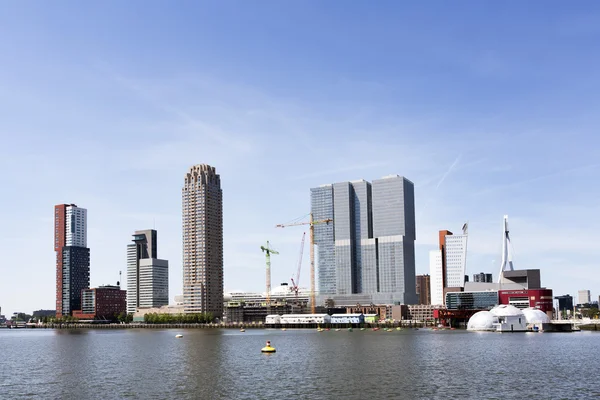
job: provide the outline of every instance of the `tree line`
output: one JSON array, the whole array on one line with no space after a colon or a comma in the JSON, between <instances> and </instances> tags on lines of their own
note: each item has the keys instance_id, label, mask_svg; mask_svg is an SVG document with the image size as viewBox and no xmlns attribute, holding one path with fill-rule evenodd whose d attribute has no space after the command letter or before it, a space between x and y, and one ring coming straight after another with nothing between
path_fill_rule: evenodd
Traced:
<instances>
[{"instance_id":1,"label":"tree line","mask_svg":"<svg viewBox=\"0 0 600 400\"><path fill-rule=\"evenodd\" d=\"M158 324L181 323L211 323L214 319L212 313L196 313L184 314L148 313L144 315L144 322L151 324Z\"/></svg>"}]
</instances>

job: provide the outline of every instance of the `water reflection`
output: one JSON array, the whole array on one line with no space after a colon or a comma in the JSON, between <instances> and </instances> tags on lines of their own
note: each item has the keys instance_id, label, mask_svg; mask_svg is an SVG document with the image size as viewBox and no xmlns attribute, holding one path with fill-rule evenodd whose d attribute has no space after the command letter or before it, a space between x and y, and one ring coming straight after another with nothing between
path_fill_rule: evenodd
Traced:
<instances>
[{"instance_id":1,"label":"water reflection","mask_svg":"<svg viewBox=\"0 0 600 400\"><path fill-rule=\"evenodd\" d=\"M208 399L333 398L355 399L376 398L436 399L457 398L588 398L599 394L592 379L573 379L573 376L585 376L600 366L597 355L600 348L599 336L592 332L569 334L484 334L422 330L394 332L346 331L335 332L255 330L240 331L200 330L96 330L60 331L44 330L0 331L0 398L61 398L65 399L150 398ZM276 354L263 354L259 351L269 339L277 350ZM183 333L183 339L175 339L176 333Z\"/></svg>"}]
</instances>

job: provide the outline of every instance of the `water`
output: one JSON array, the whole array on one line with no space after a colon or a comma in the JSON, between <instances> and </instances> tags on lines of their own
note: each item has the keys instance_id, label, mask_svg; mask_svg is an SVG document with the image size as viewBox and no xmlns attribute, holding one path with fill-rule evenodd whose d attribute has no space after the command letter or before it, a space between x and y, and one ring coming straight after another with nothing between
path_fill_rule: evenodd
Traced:
<instances>
[{"instance_id":1,"label":"water","mask_svg":"<svg viewBox=\"0 0 600 400\"><path fill-rule=\"evenodd\" d=\"M600 363L600 334L593 332L567 333L524 333L504 334L457 331L405 330L400 332L346 331L287 330L248 330L244 333L234 330L152 330L22 330L0 330L0 398L97 399L462 399L521 399L525 398L566 399L599 397L600 389L595 379ZM278 351L274 354L260 354L267 339ZM174 337L179 333L185 335L181 340Z\"/></svg>"}]
</instances>

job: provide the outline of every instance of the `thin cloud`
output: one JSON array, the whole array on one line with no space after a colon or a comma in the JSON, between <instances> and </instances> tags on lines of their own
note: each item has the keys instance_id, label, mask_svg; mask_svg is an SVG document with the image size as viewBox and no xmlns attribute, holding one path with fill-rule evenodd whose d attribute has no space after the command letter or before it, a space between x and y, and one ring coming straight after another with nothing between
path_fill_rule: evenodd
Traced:
<instances>
[{"instance_id":1,"label":"thin cloud","mask_svg":"<svg viewBox=\"0 0 600 400\"><path fill-rule=\"evenodd\" d=\"M292 178L292 180L299 180L318 177L327 176L333 175L346 172L364 170L375 168L390 166L390 162L372 162L374 163L361 164L349 166L342 167L334 169L318 171L318 172L297 176Z\"/></svg>"},{"instance_id":2,"label":"thin cloud","mask_svg":"<svg viewBox=\"0 0 600 400\"><path fill-rule=\"evenodd\" d=\"M473 193L475 195L482 195L491 193L502 190L513 188L543 180L564 175L570 174L595 168L600 167L600 163L592 164L563 170L547 174L542 175L524 180L504 185L499 185L495 186Z\"/></svg>"}]
</instances>

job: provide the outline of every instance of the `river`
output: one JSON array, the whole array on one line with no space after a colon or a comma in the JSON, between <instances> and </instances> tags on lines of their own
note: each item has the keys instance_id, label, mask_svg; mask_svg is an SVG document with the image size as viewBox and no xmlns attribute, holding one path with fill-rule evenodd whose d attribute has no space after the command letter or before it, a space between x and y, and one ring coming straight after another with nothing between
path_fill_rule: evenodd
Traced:
<instances>
[{"instance_id":1,"label":"river","mask_svg":"<svg viewBox=\"0 0 600 400\"><path fill-rule=\"evenodd\" d=\"M111 330L81 329L77 330L3 329L0 333L0 398L87 399L430 399L567 399L599 397L600 391L596 376L600 367L600 334L593 332L563 333L475 333L463 331L433 331L428 329L385 332L364 331L268 330L248 330L244 333L234 330L202 329L174 330L143 329ZM260 354L267 339L278 351L274 354ZM181 332L183 339L174 338Z\"/></svg>"}]
</instances>

